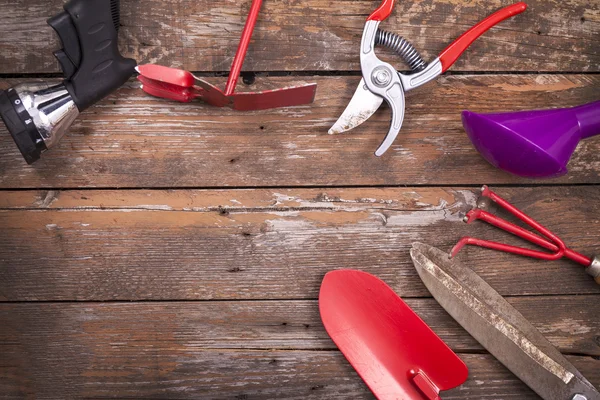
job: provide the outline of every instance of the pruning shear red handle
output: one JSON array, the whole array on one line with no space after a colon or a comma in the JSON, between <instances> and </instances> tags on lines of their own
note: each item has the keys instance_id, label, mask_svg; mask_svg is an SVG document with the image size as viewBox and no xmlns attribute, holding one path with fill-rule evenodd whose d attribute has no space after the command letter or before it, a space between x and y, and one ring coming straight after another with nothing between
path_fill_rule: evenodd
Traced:
<instances>
[{"instance_id":1,"label":"pruning shear red handle","mask_svg":"<svg viewBox=\"0 0 600 400\"><path fill-rule=\"evenodd\" d=\"M527 8L527 3L520 2L504 8L496 12L480 22L463 34L451 44L440 54L439 58L442 64L442 72L447 71L470 45L478 38L494 26L507 19L524 12ZM392 2L396 0L386 0L386 2Z\"/></svg>"},{"instance_id":2,"label":"pruning shear red handle","mask_svg":"<svg viewBox=\"0 0 600 400\"><path fill-rule=\"evenodd\" d=\"M380 6L368 17L367 21L373 20L376 21L383 21L388 18L391 14L395 5L396 0L383 0Z\"/></svg>"},{"instance_id":3,"label":"pruning shear red handle","mask_svg":"<svg viewBox=\"0 0 600 400\"><path fill-rule=\"evenodd\" d=\"M487 17L462 35L451 44L440 54L439 58L442 64L442 72L446 72L473 42L494 26L507 19L524 12L527 8L527 3L520 2L504 8ZM391 14L395 5L396 0L383 0L380 6L371 14L367 20L379 21L383 21L388 18Z\"/></svg>"}]
</instances>

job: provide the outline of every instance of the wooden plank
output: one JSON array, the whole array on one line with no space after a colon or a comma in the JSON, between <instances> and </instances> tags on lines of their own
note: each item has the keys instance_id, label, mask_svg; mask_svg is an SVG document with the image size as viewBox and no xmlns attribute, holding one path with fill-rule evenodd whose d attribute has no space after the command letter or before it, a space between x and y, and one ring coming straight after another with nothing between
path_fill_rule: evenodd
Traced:
<instances>
[{"instance_id":1,"label":"wooden plank","mask_svg":"<svg viewBox=\"0 0 600 400\"><path fill-rule=\"evenodd\" d=\"M125 346L137 346L156 339L151 334L145 339L138 337L137 332L152 332L165 335L163 345L169 347L187 343L201 349L224 350L336 350L335 346L325 331L320 319L317 300L270 300L264 301L145 302L141 303L0 303L0 321L6 329L0 336L10 349L16 338L25 343L39 336L58 336L62 332L68 336L93 335L96 342L118 336ZM595 306L600 298L598 295L507 297L508 301L520 312L563 353L600 357L600 319ZM408 305L455 351L461 353L485 352L483 348L447 314L433 298L423 299L405 299Z\"/></svg>"},{"instance_id":2,"label":"wooden plank","mask_svg":"<svg viewBox=\"0 0 600 400\"><path fill-rule=\"evenodd\" d=\"M154 332L139 332L137 343L130 345L122 342L120 337L111 336L99 339L93 335L84 335L65 338L63 334L22 343L17 353L5 352L5 358L13 365L4 366L0 387L8 398L21 398L27 396L39 398L134 398L221 399L373 399L372 395L342 355L336 351L251 351L203 350L192 343L163 341L170 333ZM536 395L490 355L461 354L469 369L470 377L461 387L444 393L444 399L539 399ZM568 356L569 360L597 387L600 382L599 361L590 357Z\"/></svg>"},{"instance_id":3,"label":"wooden plank","mask_svg":"<svg viewBox=\"0 0 600 400\"><path fill-rule=\"evenodd\" d=\"M1 339L0 388L4 396L54 397L59 396L94 398L107 397L148 398L157 396L183 398L330 398L372 398L362 383L328 338L319 320L317 301L270 301L266 302L200 302L77 304L0 304ZM443 398L536 398L525 386L489 355L464 353L480 348L433 300L416 299L407 301L460 355L470 368L470 378L462 387L446 394ZM588 351L598 355L597 335L600 323L593 312L598 296L514 298L509 300L556 345L564 351L584 354ZM594 385L600 384L600 361L591 357L568 357Z\"/></svg>"},{"instance_id":4,"label":"wooden plank","mask_svg":"<svg viewBox=\"0 0 600 400\"><path fill-rule=\"evenodd\" d=\"M467 226L462 221L463 214L475 205L477 195L470 189L398 188L328 189L284 189L242 190L2 192L0 218L3 234L0 238L0 296L7 301L41 300L281 299L316 299L322 276L329 270L341 268L362 269L381 277L405 297L429 296L410 261L409 250L412 241L424 241L447 251L464 235L520 244L506 234L482 222ZM544 262L469 247L459 257L504 295L549 294L599 294L600 290L579 266L567 260ZM600 192L596 186L575 187L502 188L497 191L524 211L548 226L576 250L589 255L598 252L600 215Z\"/></svg>"},{"instance_id":5,"label":"wooden plank","mask_svg":"<svg viewBox=\"0 0 600 400\"><path fill-rule=\"evenodd\" d=\"M497 170L483 160L472 146L462 126L460 112L465 109L481 112L490 112L575 105L596 100L600 84L600 75L477 75L444 77L408 94L406 119L401 133L390 151L380 159L372 154L388 131L390 115L385 107L362 126L346 134L328 135L327 131L342 112L355 89L359 77L261 78L255 85L265 88L316 81L320 86L315 104L293 108L244 113L209 107L201 103L182 104L146 96L133 81L97 106L82 114L60 144L33 166L26 165L4 126L0 127L0 188L144 187L231 187L282 186L461 185L486 182L492 184L529 183L524 179L516 178ZM569 176L539 183L600 183L600 136L582 142L571 159ZM0 80L0 87L6 88L18 80Z\"/></svg>"},{"instance_id":6,"label":"wooden plank","mask_svg":"<svg viewBox=\"0 0 600 400\"><path fill-rule=\"evenodd\" d=\"M475 43L453 69L459 71L599 71L600 57L597 41L600 31L598 2L589 1L529 0L529 9L526 13L503 23ZM200 71L228 71L230 66L251 1L167 0L168 1L122 2L121 51L143 63L153 62ZM371 0L343 1L306 0L300 3L291 0L265 1L244 68L250 71L359 71L358 49L365 19L379 4ZM60 12L63 1L19 0L0 2L0 11L5 22L0 28L0 47L4 49L4 55L0 61L0 73L39 73L60 71L51 53L61 47L53 31L45 24L46 19ZM437 0L420 0L397 5L392 17L381 26L410 39L428 61L433 59L453 40L477 22L508 3ZM398 57L394 57L395 63L402 68ZM392 53L381 50L388 58Z\"/></svg>"}]
</instances>

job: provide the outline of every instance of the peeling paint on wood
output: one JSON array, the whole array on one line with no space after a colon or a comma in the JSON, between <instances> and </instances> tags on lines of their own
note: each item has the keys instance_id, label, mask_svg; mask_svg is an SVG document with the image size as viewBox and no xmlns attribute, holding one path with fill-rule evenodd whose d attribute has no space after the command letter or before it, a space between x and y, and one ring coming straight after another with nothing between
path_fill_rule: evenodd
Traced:
<instances>
[{"instance_id":1,"label":"peeling paint on wood","mask_svg":"<svg viewBox=\"0 0 600 400\"><path fill-rule=\"evenodd\" d=\"M371 272L395 287L404 297L429 296L413 268L408 251L413 241L421 241L449 250L464 234L521 244L486 223L464 224L461 217L476 204L476 191L464 188L282 189L222 190L58 191L54 200L47 208L38 199L48 197L45 191L4 192L0 199L0 224L5 234L0 243L2 295L9 300L110 300L315 298L323 275L331 269L354 268ZM476 248L468 248L459 256L503 294L599 293L592 280L568 260L544 263ZM585 254L597 252L598 230L589 230L583 235L578 222L599 223L600 191L592 187L498 188L500 194L559 234L566 242ZM543 283L537 279L541 273L546 277Z\"/></svg>"}]
</instances>

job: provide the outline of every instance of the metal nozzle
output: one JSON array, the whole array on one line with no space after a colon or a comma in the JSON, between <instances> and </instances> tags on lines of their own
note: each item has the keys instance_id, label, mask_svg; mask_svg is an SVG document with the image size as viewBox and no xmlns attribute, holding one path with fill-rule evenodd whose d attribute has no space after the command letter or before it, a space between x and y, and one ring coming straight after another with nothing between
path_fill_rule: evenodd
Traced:
<instances>
[{"instance_id":1,"label":"metal nozzle","mask_svg":"<svg viewBox=\"0 0 600 400\"><path fill-rule=\"evenodd\" d=\"M62 137L80 113L64 84L51 86L43 83L33 83L31 84L21 84L0 93L0 114L8 129L27 162L31 164L40 158L41 153L54 146Z\"/></svg>"}]
</instances>

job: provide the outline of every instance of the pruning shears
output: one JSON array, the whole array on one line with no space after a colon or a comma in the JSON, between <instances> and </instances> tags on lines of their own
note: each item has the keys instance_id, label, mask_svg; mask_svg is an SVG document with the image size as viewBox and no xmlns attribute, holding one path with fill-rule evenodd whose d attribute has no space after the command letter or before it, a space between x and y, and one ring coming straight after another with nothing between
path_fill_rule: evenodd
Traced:
<instances>
[{"instance_id":1,"label":"pruning shears","mask_svg":"<svg viewBox=\"0 0 600 400\"><path fill-rule=\"evenodd\" d=\"M438 58L427 64L413 45L404 38L396 34L380 30L379 25L391 15L396 0L383 0L380 6L368 17L363 33L360 51L362 78L354 95L342 115L328 132L332 134L348 131L358 126L370 118L379 108L385 99L392 112L392 119L388 134L375 153L376 156L381 156L389 149L399 133L404 119L405 105L405 92L416 88L434 79L448 70L462 54L478 37L497 24L526 10L527 6L523 1L499 10L467 31L444 50ZM378 44L392 49L407 63L411 70L409 74L400 73L390 64L382 61L375 55L375 48Z\"/></svg>"}]
</instances>

